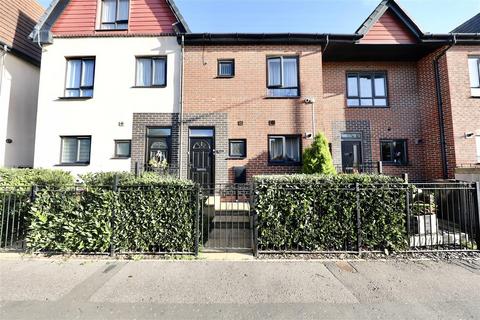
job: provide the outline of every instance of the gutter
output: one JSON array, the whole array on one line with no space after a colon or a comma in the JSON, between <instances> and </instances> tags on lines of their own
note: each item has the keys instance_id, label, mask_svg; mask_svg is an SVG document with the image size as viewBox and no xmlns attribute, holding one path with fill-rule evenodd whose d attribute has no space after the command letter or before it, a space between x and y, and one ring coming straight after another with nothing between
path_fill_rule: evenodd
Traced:
<instances>
[{"instance_id":1,"label":"gutter","mask_svg":"<svg viewBox=\"0 0 480 320\"><path fill-rule=\"evenodd\" d=\"M449 46L445 48L434 58L433 63L435 78L435 84L437 100L438 119L439 123L440 137L440 141L442 164L442 171L443 179L448 179L448 163L446 146L445 127L445 118L443 102L443 97L441 87L441 83L439 61L446 53L447 51L457 43L457 39L455 33L450 35L452 41Z\"/></svg>"},{"instance_id":2,"label":"gutter","mask_svg":"<svg viewBox=\"0 0 480 320\"><path fill-rule=\"evenodd\" d=\"M183 143L183 126L184 110L183 106L184 100L184 64L185 42L185 37L182 33L180 40L181 50L181 57L180 61L181 65L180 80L180 85L179 108L179 120L178 118L179 124L179 174L181 178L181 174L183 166L183 153L182 149Z\"/></svg>"}]
</instances>

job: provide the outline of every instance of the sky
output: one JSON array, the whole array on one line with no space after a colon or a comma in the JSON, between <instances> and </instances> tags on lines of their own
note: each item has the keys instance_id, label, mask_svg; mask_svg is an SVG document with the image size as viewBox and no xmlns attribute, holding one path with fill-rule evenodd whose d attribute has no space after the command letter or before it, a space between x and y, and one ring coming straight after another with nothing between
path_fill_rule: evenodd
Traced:
<instances>
[{"instance_id":1,"label":"sky","mask_svg":"<svg viewBox=\"0 0 480 320\"><path fill-rule=\"evenodd\" d=\"M357 29L380 2L380 0L174 0L182 14L193 32L287 32L326 33L354 33ZM423 32L440 33L447 33L476 14L480 11L480 0L396 0L419 26ZM47 7L51 0L39 0L43 6Z\"/></svg>"}]
</instances>

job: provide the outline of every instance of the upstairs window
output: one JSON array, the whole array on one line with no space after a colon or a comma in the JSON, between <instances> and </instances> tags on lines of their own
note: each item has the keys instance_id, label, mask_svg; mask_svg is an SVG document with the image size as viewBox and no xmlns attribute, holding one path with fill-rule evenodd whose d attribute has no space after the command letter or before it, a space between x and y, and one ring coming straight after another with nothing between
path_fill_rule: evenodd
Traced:
<instances>
[{"instance_id":1,"label":"upstairs window","mask_svg":"<svg viewBox=\"0 0 480 320\"><path fill-rule=\"evenodd\" d=\"M73 59L67 59L67 71L66 80L65 97L83 97L88 98L93 96L94 76L95 62L94 58L78 58Z\"/></svg>"},{"instance_id":2,"label":"upstairs window","mask_svg":"<svg viewBox=\"0 0 480 320\"><path fill-rule=\"evenodd\" d=\"M129 10L129 0L102 0L101 29L110 30L125 30L128 28Z\"/></svg>"},{"instance_id":3,"label":"upstairs window","mask_svg":"<svg viewBox=\"0 0 480 320\"><path fill-rule=\"evenodd\" d=\"M91 136L67 136L65 137L61 137L62 141L61 156L61 164L90 164L91 140Z\"/></svg>"},{"instance_id":4,"label":"upstairs window","mask_svg":"<svg viewBox=\"0 0 480 320\"><path fill-rule=\"evenodd\" d=\"M267 60L267 95L270 97L299 97L299 92L298 57L269 57Z\"/></svg>"},{"instance_id":5,"label":"upstairs window","mask_svg":"<svg viewBox=\"0 0 480 320\"><path fill-rule=\"evenodd\" d=\"M269 162L273 164L300 164L300 136L269 136Z\"/></svg>"},{"instance_id":6,"label":"upstairs window","mask_svg":"<svg viewBox=\"0 0 480 320\"><path fill-rule=\"evenodd\" d=\"M468 61L470 80L471 94L476 97L480 97L480 57L470 57L469 56Z\"/></svg>"},{"instance_id":7,"label":"upstairs window","mask_svg":"<svg viewBox=\"0 0 480 320\"><path fill-rule=\"evenodd\" d=\"M404 165L408 165L407 148L407 140L380 140L381 150L381 161L387 164Z\"/></svg>"},{"instance_id":8,"label":"upstairs window","mask_svg":"<svg viewBox=\"0 0 480 320\"><path fill-rule=\"evenodd\" d=\"M387 90L386 73L384 72L349 72L347 75L347 106L352 107L386 107L388 102Z\"/></svg>"},{"instance_id":9,"label":"upstairs window","mask_svg":"<svg viewBox=\"0 0 480 320\"><path fill-rule=\"evenodd\" d=\"M167 82L166 75L167 61L166 57L137 57L136 76L136 87L165 87Z\"/></svg>"},{"instance_id":10,"label":"upstairs window","mask_svg":"<svg viewBox=\"0 0 480 320\"><path fill-rule=\"evenodd\" d=\"M228 60L218 60L218 77L234 77L234 60L232 59Z\"/></svg>"}]
</instances>

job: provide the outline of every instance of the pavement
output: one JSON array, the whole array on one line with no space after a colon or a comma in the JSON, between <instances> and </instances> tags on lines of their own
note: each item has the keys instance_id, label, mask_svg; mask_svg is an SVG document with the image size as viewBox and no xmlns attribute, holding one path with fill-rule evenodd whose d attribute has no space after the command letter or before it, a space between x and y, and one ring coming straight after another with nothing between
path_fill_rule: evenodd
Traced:
<instances>
[{"instance_id":1,"label":"pavement","mask_svg":"<svg viewBox=\"0 0 480 320\"><path fill-rule=\"evenodd\" d=\"M237 259L233 261L211 258L199 260L120 260L2 257L0 254L0 319L406 319L480 319L480 260L432 261L428 260L340 261L251 260Z\"/></svg>"}]
</instances>

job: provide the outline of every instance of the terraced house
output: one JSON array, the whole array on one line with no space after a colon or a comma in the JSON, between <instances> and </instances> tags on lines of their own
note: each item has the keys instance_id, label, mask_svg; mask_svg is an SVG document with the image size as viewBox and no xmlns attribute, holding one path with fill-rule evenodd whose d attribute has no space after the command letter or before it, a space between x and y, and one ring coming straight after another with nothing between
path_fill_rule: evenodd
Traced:
<instances>
[{"instance_id":1,"label":"terraced house","mask_svg":"<svg viewBox=\"0 0 480 320\"><path fill-rule=\"evenodd\" d=\"M462 173L460 167L475 167L480 160L480 113L479 84L480 36L475 19L447 34L425 34L394 0L384 0L355 32L348 34L215 34L191 33L174 3L166 0L60 0L53 3L33 34L33 38L44 44L40 90L35 167L59 167L75 172L110 170L141 170L146 167L167 165L180 175L204 183L245 182L254 175L298 172L302 161L302 150L309 145L316 132L324 132L330 142L333 159L339 171L375 171L380 160L385 174L399 175L407 172L415 180L448 179Z\"/></svg>"}]
</instances>

